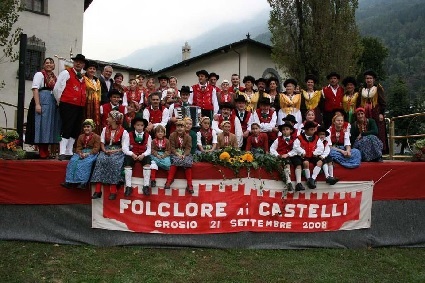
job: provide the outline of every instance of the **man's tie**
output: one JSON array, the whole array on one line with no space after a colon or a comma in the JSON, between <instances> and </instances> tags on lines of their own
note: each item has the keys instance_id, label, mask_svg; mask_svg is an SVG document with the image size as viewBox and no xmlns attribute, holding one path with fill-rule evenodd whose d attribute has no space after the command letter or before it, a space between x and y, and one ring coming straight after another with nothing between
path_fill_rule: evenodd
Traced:
<instances>
[{"instance_id":1,"label":"man's tie","mask_svg":"<svg viewBox=\"0 0 425 283\"><path fill-rule=\"evenodd\" d=\"M239 112L239 116L242 121L244 117L244 113L243 112Z\"/></svg>"},{"instance_id":2,"label":"man's tie","mask_svg":"<svg viewBox=\"0 0 425 283\"><path fill-rule=\"evenodd\" d=\"M119 106L116 106L111 109L113 110L119 111Z\"/></svg>"}]
</instances>

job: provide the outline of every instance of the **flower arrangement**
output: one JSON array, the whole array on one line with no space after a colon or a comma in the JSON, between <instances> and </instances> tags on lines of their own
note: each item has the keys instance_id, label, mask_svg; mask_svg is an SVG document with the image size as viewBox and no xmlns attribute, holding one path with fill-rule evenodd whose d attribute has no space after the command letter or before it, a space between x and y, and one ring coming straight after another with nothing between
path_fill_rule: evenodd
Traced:
<instances>
[{"instance_id":1,"label":"flower arrangement","mask_svg":"<svg viewBox=\"0 0 425 283\"><path fill-rule=\"evenodd\" d=\"M0 128L0 158L5 159L23 159L25 156L25 152L19 145L18 147L19 141L19 136L17 132L13 130L5 131L4 129Z\"/></svg>"},{"instance_id":2,"label":"flower arrangement","mask_svg":"<svg viewBox=\"0 0 425 283\"><path fill-rule=\"evenodd\" d=\"M416 141L414 145L414 150L412 158L412 161L420 161L424 162L425 160L425 139L421 139L421 140Z\"/></svg>"}]
</instances>

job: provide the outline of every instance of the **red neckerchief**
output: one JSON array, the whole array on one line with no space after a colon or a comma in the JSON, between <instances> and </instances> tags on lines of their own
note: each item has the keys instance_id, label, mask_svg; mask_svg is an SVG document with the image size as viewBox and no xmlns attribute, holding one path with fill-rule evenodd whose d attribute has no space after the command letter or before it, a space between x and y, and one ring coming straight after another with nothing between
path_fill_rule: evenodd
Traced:
<instances>
[{"instance_id":1,"label":"red neckerchief","mask_svg":"<svg viewBox=\"0 0 425 283\"><path fill-rule=\"evenodd\" d=\"M115 131L116 131L114 137L114 138L112 142L113 144L117 144L120 140L124 131L124 129L120 124ZM111 135L112 129L109 125L106 129L105 136L105 144L109 144L111 139Z\"/></svg>"},{"instance_id":2,"label":"red neckerchief","mask_svg":"<svg viewBox=\"0 0 425 283\"><path fill-rule=\"evenodd\" d=\"M155 146L160 150L164 150L166 146L166 138L161 139L161 140L157 138L155 138L154 141Z\"/></svg>"},{"instance_id":3,"label":"red neckerchief","mask_svg":"<svg viewBox=\"0 0 425 283\"><path fill-rule=\"evenodd\" d=\"M93 133L91 133L87 136L88 135L85 135L83 148L87 149L86 148L88 147L88 143L92 140L93 136Z\"/></svg>"},{"instance_id":4,"label":"red neckerchief","mask_svg":"<svg viewBox=\"0 0 425 283\"><path fill-rule=\"evenodd\" d=\"M183 147L184 135L186 134L184 134L181 136L177 135L177 142L178 148L182 149Z\"/></svg>"},{"instance_id":5,"label":"red neckerchief","mask_svg":"<svg viewBox=\"0 0 425 283\"><path fill-rule=\"evenodd\" d=\"M54 87L57 80L57 78L52 71L49 75L45 70L42 70L41 73L43 74L44 78L45 87L46 87L53 90Z\"/></svg>"},{"instance_id":6,"label":"red neckerchief","mask_svg":"<svg viewBox=\"0 0 425 283\"><path fill-rule=\"evenodd\" d=\"M209 128L206 130L202 128L200 129L201 135L204 138L206 146L207 145L211 145L212 143L212 130L213 129Z\"/></svg>"},{"instance_id":7,"label":"red neckerchief","mask_svg":"<svg viewBox=\"0 0 425 283\"><path fill-rule=\"evenodd\" d=\"M330 128L331 136L331 140L333 144L344 144L344 133L346 129L343 126L338 132L336 129L333 125ZM339 133L339 137L337 137L337 133Z\"/></svg>"}]
</instances>

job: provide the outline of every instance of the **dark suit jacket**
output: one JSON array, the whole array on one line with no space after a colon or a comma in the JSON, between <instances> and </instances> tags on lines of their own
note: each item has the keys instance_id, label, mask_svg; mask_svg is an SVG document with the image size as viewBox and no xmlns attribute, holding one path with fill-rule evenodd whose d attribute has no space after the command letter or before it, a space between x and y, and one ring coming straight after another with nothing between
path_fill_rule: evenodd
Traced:
<instances>
[{"instance_id":1,"label":"dark suit jacket","mask_svg":"<svg viewBox=\"0 0 425 283\"><path fill-rule=\"evenodd\" d=\"M106 85L105 79L104 79L102 75L100 76L99 77L101 88L101 105L102 105L109 102L109 98L108 95L109 91ZM111 78L109 79L111 83L110 89L111 91L114 82L115 81Z\"/></svg>"}]
</instances>

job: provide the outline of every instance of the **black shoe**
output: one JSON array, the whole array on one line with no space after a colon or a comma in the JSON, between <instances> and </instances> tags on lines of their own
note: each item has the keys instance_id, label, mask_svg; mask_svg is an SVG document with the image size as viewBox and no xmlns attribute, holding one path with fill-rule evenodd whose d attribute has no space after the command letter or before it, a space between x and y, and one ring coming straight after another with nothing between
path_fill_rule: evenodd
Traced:
<instances>
[{"instance_id":1,"label":"black shoe","mask_svg":"<svg viewBox=\"0 0 425 283\"><path fill-rule=\"evenodd\" d=\"M116 198L116 193L111 193L108 198L110 200L115 200Z\"/></svg>"},{"instance_id":2,"label":"black shoe","mask_svg":"<svg viewBox=\"0 0 425 283\"><path fill-rule=\"evenodd\" d=\"M304 191L305 189L305 188L301 183L297 183L295 187L295 191Z\"/></svg>"},{"instance_id":3,"label":"black shoe","mask_svg":"<svg viewBox=\"0 0 425 283\"><path fill-rule=\"evenodd\" d=\"M333 177L330 177L326 178L326 183L330 184L328 185L333 185L337 183L339 180L339 179Z\"/></svg>"},{"instance_id":4,"label":"black shoe","mask_svg":"<svg viewBox=\"0 0 425 283\"><path fill-rule=\"evenodd\" d=\"M294 191L293 184L292 183L288 183L287 182L286 187L288 191L289 192L293 192Z\"/></svg>"},{"instance_id":5,"label":"black shoe","mask_svg":"<svg viewBox=\"0 0 425 283\"><path fill-rule=\"evenodd\" d=\"M102 194L102 192L94 192L92 196L92 199L97 199L101 198Z\"/></svg>"},{"instance_id":6,"label":"black shoe","mask_svg":"<svg viewBox=\"0 0 425 283\"><path fill-rule=\"evenodd\" d=\"M81 183L77 185L77 189L86 189L86 183Z\"/></svg>"},{"instance_id":7,"label":"black shoe","mask_svg":"<svg viewBox=\"0 0 425 283\"><path fill-rule=\"evenodd\" d=\"M60 184L61 186L68 189L72 189L72 184L67 182L64 182Z\"/></svg>"},{"instance_id":8,"label":"black shoe","mask_svg":"<svg viewBox=\"0 0 425 283\"><path fill-rule=\"evenodd\" d=\"M191 194L193 194L194 193L193 186L191 185L186 187L186 191Z\"/></svg>"},{"instance_id":9,"label":"black shoe","mask_svg":"<svg viewBox=\"0 0 425 283\"><path fill-rule=\"evenodd\" d=\"M144 195L149 196L150 194L150 190L149 186L143 186L143 190L142 190Z\"/></svg>"},{"instance_id":10,"label":"black shoe","mask_svg":"<svg viewBox=\"0 0 425 283\"><path fill-rule=\"evenodd\" d=\"M58 157L58 160L61 161L62 161L66 159L66 155L62 154L61 153Z\"/></svg>"},{"instance_id":11,"label":"black shoe","mask_svg":"<svg viewBox=\"0 0 425 283\"><path fill-rule=\"evenodd\" d=\"M124 195L127 197L131 195L133 191L133 188L131 187L127 187L126 186Z\"/></svg>"},{"instance_id":12,"label":"black shoe","mask_svg":"<svg viewBox=\"0 0 425 283\"><path fill-rule=\"evenodd\" d=\"M307 181L307 185L309 188L310 189L315 189L316 187L315 180L313 178L309 178Z\"/></svg>"},{"instance_id":13,"label":"black shoe","mask_svg":"<svg viewBox=\"0 0 425 283\"><path fill-rule=\"evenodd\" d=\"M65 160L70 160L71 159L73 155L65 155Z\"/></svg>"},{"instance_id":14,"label":"black shoe","mask_svg":"<svg viewBox=\"0 0 425 283\"><path fill-rule=\"evenodd\" d=\"M151 180L150 185L152 187L156 187L156 180Z\"/></svg>"},{"instance_id":15,"label":"black shoe","mask_svg":"<svg viewBox=\"0 0 425 283\"><path fill-rule=\"evenodd\" d=\"M167 183L163 186L165 187L163 188L167 190L171 188L171 184Z\"/></svg>"}]
</instances>

